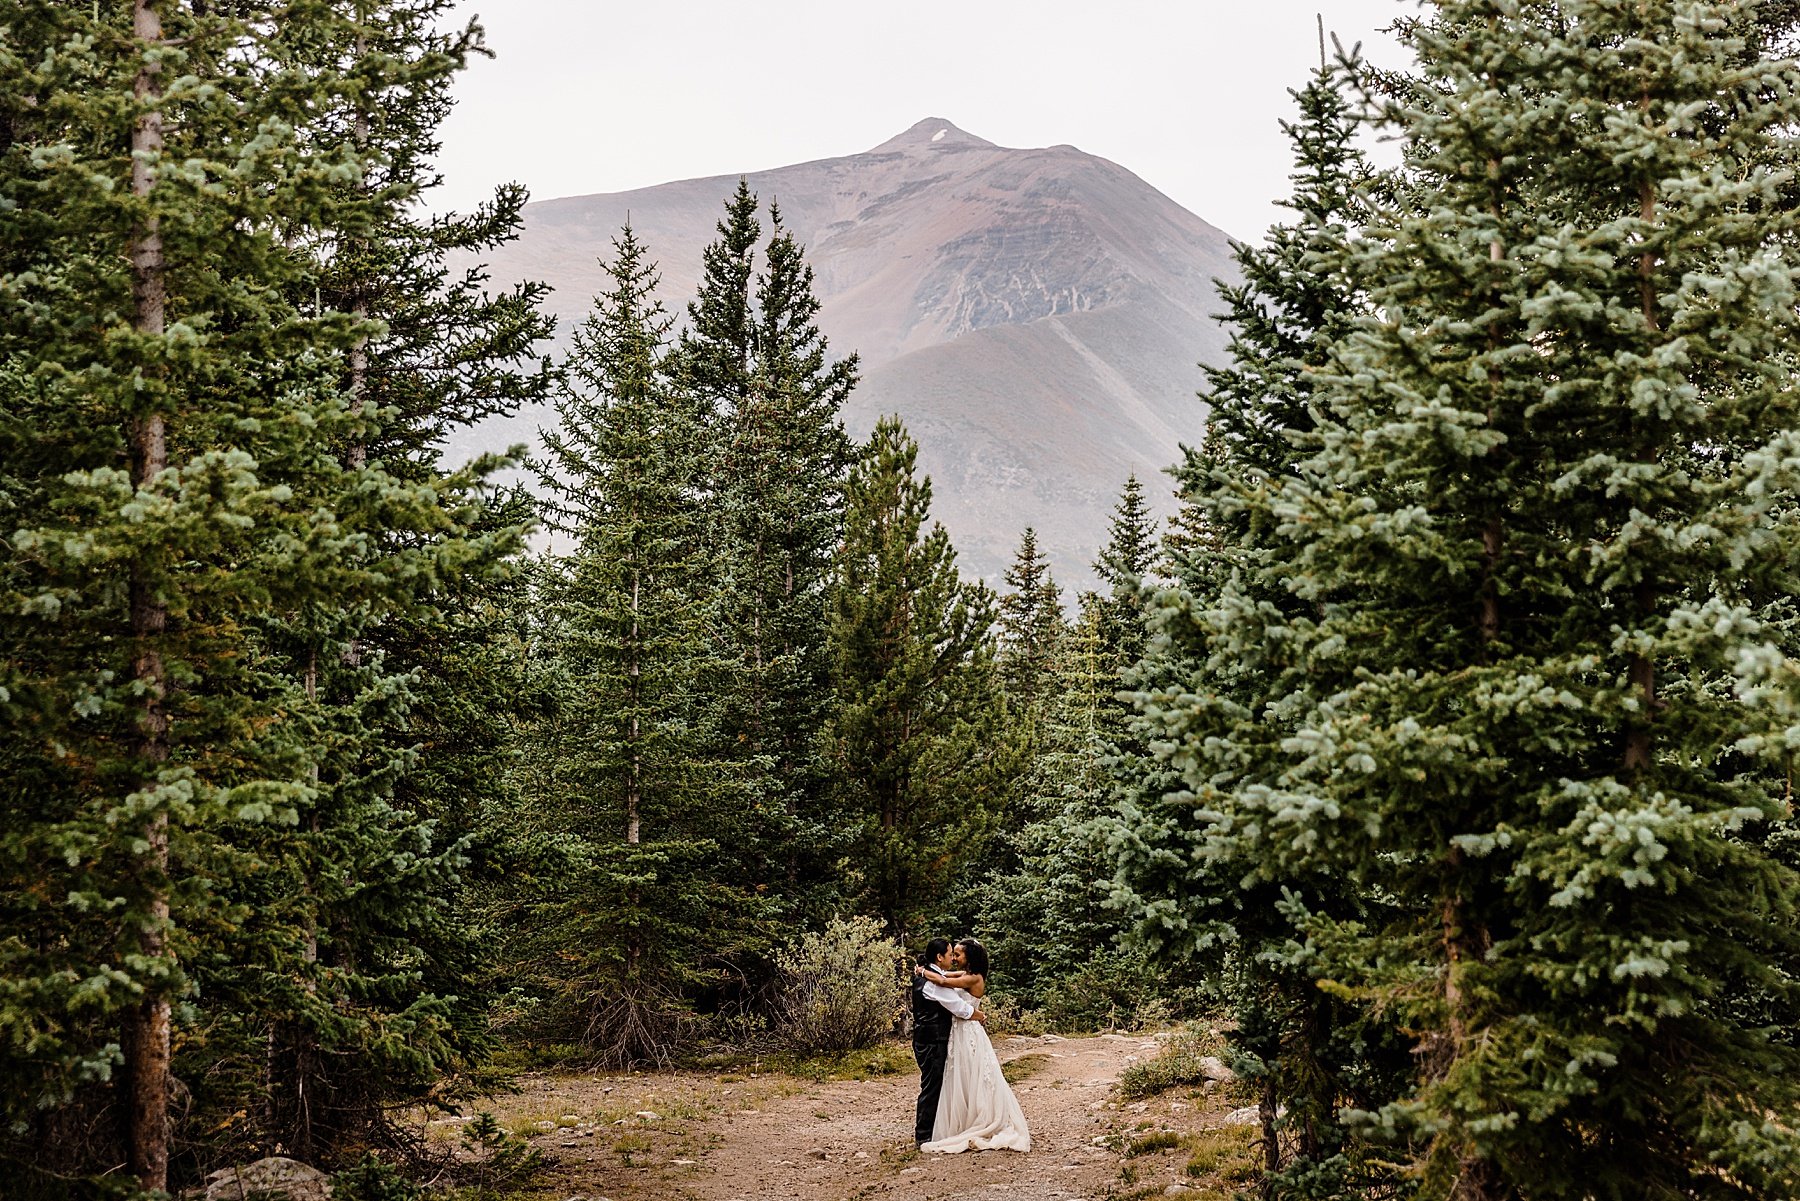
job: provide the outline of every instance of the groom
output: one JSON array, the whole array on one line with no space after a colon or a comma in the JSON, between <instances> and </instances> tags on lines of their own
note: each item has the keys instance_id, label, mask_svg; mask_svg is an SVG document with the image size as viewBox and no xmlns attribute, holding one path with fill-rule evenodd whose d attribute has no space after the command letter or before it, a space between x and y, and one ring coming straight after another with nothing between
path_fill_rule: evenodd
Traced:
<instances>
[{"instance_id":1,"label":"groom","mask_svg":"<svg viewBox=\"0 0 1800 1201\"><path fill-rule=\"evenodd\" d=\"M915 1114L915 1145L931 1140L942 1087L953 1016L985 1022L985 1017L963 993L925 980L915 972L911 985L913 1048L921 1073L921 1087ZM920 966L930 965L947 972L957 970L961 947L942 937L931 939L919 959Z\"/></svg>"}]
</instances>

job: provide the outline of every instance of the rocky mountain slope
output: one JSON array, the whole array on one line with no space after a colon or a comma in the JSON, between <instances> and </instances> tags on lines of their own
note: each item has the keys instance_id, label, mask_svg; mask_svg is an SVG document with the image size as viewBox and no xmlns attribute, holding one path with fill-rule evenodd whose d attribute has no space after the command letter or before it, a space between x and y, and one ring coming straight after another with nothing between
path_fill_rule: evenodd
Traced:
<instances>
[{"instance_id":1,"label":"rocky mountain slope","mask_svg":"<svg viewBox=\"0 0 1800 1201\"><path fill-rule=\"evenodd\" d=\"M1224 346L1213 279L1235 275L1226 236L1118 165L1065 145L1041 149L1004 149L933 117L864 153L747 174L753 192L779 204L783 220L807 247L824 305L821 320L836 353L860 352L864 376L845 417L856 435L867 434L880 414L898 412L921 443L921 466L933 477L935 509L958 545L967 569L997 581L1025 525L1035 525L1063 584L1085 586L1114 501L1128 473L1136 471L1160 498L1180 443L1200 440L1204 418L1197 361L1217 359ZM699 254L739 177L726 174L626 192L550 200L527 207L525 235L489 260L496 279L538 278L556 288L550 303L565 334L580 320L603 277L596 263L627 216L662 266L664 300L679 313L698 282ZM481 449L530 439L546 415L529 412L477 432Z\"/></svg>"}]
</instances>

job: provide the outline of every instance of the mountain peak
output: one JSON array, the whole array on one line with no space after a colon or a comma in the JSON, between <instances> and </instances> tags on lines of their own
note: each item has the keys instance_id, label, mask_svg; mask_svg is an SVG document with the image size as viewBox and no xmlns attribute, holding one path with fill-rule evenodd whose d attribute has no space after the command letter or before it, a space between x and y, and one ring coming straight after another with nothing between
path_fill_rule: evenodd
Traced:
<instances>
[{"instance_id":1,"label":"mountain peak","mask_svg":"<svg viewBox=\"0 0 1800 1201\"><path fill-rule=\"evenodd\" d=\"M903 132L873 148L869 153L889 153L959 147L993 148L994 144L964 131L948 120L930 117L916 123Z\"/></svg>"}]
</instances>

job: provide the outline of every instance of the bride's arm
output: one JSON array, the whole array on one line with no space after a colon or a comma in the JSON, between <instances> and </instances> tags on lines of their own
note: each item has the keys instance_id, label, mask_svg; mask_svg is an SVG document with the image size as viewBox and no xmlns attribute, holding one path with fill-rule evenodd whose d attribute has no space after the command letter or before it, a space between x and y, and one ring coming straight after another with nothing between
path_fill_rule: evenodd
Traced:
<instances>
[{"instance_id":1,"label":"bride's arm","mask_svg":"<svg viewBox=\"0 0 1800 1201\"><path fill-rule=\"evenodd\" d=\"M968 992L974 997L979 999L985 995L985 977L962 971L944 973L934 972L928 969L921 969L926 978L948 987L960 988Z\"/></svg>"}]
</instances>

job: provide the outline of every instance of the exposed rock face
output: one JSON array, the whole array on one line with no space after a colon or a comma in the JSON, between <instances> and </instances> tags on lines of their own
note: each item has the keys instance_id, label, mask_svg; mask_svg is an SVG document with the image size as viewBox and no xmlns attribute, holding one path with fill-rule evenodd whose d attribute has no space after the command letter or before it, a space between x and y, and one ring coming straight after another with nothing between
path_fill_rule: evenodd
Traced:
<instances>
[{"instance_id":1,"label":"exposed rock face","mask_svg":"<svg viewBox=\"0 0 1800 1201\"><path fill-rule=\"evenodd\" d=\"M1224 346L1213 279L1236 277L1226 236L1117 165L1067 146L1007 150L936 119L928 119L865 153L749 174L749 183L807 246L824 306L821 321L837 353L860 352L865 374L846 415L854 434L865 435L882 413L899 412L921 443L921 467L934 478L935 511L953 534L967 569L997 579L1025 526L1034 524L1063 584L1085 585L1113 503L1127 474L1135 469L1156 496L1168 491L1162 470L1177 459L1180 442L1199 443L1204 421L1197 361L1218 361ZM495 279L541 278L558 289L550 302L565 335L584 315L603 277L596 263L627 216L663 268L663 298L679 314L698 283L699 258L738 176L727 175L620 193L547 201L527 207L525 235L490 259ZM483 429L467 450L530 440L544 413Z\"/></svg>"}]
</instances>

